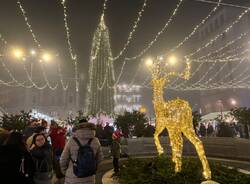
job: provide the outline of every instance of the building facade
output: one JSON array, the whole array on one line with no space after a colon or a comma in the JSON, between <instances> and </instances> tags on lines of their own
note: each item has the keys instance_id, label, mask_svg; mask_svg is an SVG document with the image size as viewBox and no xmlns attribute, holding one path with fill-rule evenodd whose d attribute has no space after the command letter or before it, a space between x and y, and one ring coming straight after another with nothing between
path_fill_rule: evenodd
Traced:
<instances>
[{"instance_id":1,"label":"building facade","mask_svg":"<svg viewBox=\"0 0 250 184\"><path fill-rule=\"evenodd\" d=\"M140 110L140 109L142 106L142 95L141 86L137 85L133 85L131 86L127 84L123 83L125 84L118 84L117 86L115 98L115 113L120 114L126 111L131 112L134 110Z\"/></svg>"}]
</instances>

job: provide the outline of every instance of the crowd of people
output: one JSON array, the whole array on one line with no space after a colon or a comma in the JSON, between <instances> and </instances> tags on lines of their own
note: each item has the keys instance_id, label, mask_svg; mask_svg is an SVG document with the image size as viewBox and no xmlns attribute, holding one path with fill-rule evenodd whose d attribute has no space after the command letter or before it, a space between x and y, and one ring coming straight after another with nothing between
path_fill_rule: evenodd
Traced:
<instances>
[{"instance_id":1,"label":"crowd of people","mask_svg":"<svg viewBox=\"0 0 250 184\"><path fill-rule=\"evenodd\" d=\"M29 122L27 127L22 132L18 132L13 130L8 131L0 128L0 177L2 181L7 181L11 184L47 184L58 183L73 184L88 183L90 184L95 183L95 174L97 167L103 158L102 148L98 138L96 136L96 125L90 123L85 119L80 120L79 123L74 126L72 136L67 139L67 132L66 128L58 125L55 121L51 121L50 125L44 120L38 120L34 119ZM111 152L114 157L113 161L116 173L119 172L120 145L119 140L122 134L112 131ZM91 172L91 168L81 168L81 163L85 162L85 165L91 166L92 160L93 160L94 166ZM81 155L80 152L85 149L85 150ZM107 124L106 129L109 128Z\"/></svg>"},{"instance_id":2,"label":"crowd of people","mask_svg":"<svg viewBox=\"0 0 250 184\"><path fill-rule=\"evenodd\" d=\"M207 123L200 123L199 126L196 127L196 133L201 137L238 137L242 138L244 137L243 132L241 125L234 123L213 123L209 122Z\"/></svg>"}]
</instances>

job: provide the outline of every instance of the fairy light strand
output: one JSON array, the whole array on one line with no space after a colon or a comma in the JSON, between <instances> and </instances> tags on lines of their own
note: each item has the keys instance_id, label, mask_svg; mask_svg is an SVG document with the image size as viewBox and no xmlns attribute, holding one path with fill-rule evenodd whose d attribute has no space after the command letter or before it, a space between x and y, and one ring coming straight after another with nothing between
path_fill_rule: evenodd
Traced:
<instances>
[{"instance_id":1,"label":"fairy light strand","mask_svg":"<svg viewBox=\"0 0 250 184\"><path fill-rule=\"evenodd\" d=\"M79 88L78 73L78 67L77 56L74 52L72 47L71 40L70 30L68 24L68 18L67 11L66 0L62 0L61 3L63 7L64 22L64 26L65 28L67 41L69 53L70 53L70 56L74 64L75 80L75 84L76 92L79 92Z\"/></svg>"},{"instance_id":2,"label":"fairy light strand","mask_svg":"<svg viewBox=\"0 0 250 184\"><path fill-rule=\"evenodd\" d=\"M138 16L135 22L134 23L132 30L129 34L129 35L125 44L123 47L123 48L118 54L118 55L113 58L113 62L114 61L120 58L125 51L126 51L128 46L129 46L130 42L132 39L133 35L136 30L137 26L138 28L138 23L139 23L143 14L145 8L147 4L147 0L144 0L144 2L141 9L138 13Z\"/></svg>"},{"instance_id":3,"label":"fairy light strand","mask_svg":"<svg viewBox=\"0 0 250 184\"><path fill-rule=\"evenodd\" d=\"M211 16L220 6L222 4L220 4L222 0L218 0L217 4L209 13L200 23L195 26L191 33L187 36L178 44L174 47L168 51L167 50L167 54L173 52L177 49L179 48L194 35L201 26L204 25L204 24Z\"/></svg>"},{"instance_id":4,"label":"fairy light strand","mask_svg":"<svg viewBox=\"0 0 250 184\"><path fill-rule=\"evenodd\" d=\"M223 34L228 32L232 29L234 25L238 23L250 10L250 8L248 9L247 9L240 14L229 26L220 33L216 35L216 36L203 46L199 48L195 51L185 56L185 58L190 58L197 54L198 53L212 44L219 38L223 36Z\"/></svg>"},{"instance_id":5,"label":"fairy light strand","mask_svg":"<svg viewBox=\"0 0 250 184\"><path fill-rule=\"evenodd\" d=\"M129 60L134 60L140 57L147 52L158 39L160 35L162 35L166 30L170 24L174 19L177 14L177 13L179 9L179 8L183 2L183 0L180 0L173 12L172 14L162 29L158 32L154 38L138 55L131 57L127 57L124 59Z\"/></svg>"},{"instance_id":6,"label":"fairy light strand","mask_svg":"<svg viewBox=\"0 0 250 184\"><path fill-rule=\"evenodd\" d=\"M26 14L26 12L22 5L20 1L18 0L17 3L18 4L20 9L22 13L22 15L28 28L30 33L31 33L33 40L36 44L39 50L41 50L41 45L36 36L34 32ZM55 85L55 87L51 86L47 76L46 72L45 72L43 67L41 67L43 75L44 80L46 81L47 85L51 90L55 90L57 88L58 84ZM65 88L62 81L63 80L62 78L62 74L59 74L60 79L61 83L63 89L65 90ZM58 70L59 72L59 69Z\"/></svg>"}]
</instances>

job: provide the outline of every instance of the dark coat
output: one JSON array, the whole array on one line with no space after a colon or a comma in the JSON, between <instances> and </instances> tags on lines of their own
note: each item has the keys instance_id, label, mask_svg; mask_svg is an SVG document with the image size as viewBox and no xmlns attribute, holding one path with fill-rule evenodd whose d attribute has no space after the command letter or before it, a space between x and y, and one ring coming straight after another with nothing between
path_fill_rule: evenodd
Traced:
<instances>
[{"instance_id":1,"label":"dark coat","mask_svg":"<svg viewBox=\"0 0 250 184\"><path fill-rule=\"evenodd\" d=\"M114 158L120 158L121 149L121 145L120 144L119 139L115 139L115 141L114 139L111 145L111 153Z\"/></svg>"},{"instance_id":2,"label":"dark coat","mask_svg":"<svg viewBox=\"0 0 250 184\"><path fill-rule=\"evenodd\" d=\"M31 154L36 167L36 171L41 172L48 172L52 171L53 165L53 160L52 162L53 157L52 153L52 149L50 145L46 143L44 146L40 147L35 147L31 150Z\"/></svg>"},{"instance_id":3,"label":"dark coat","mask_svg":"<svg viewBox=\"0 0 250 184\"><path fill-rule=\"evenodd\" d=\"M14 145L3 145L5 146L0 146L0 175L1 181L5 181L10 184L33 184L33 177L35 170L34 164L32 158L30 154L27 150L22 150L16 146Z\"/></svg>"}]
</instances>

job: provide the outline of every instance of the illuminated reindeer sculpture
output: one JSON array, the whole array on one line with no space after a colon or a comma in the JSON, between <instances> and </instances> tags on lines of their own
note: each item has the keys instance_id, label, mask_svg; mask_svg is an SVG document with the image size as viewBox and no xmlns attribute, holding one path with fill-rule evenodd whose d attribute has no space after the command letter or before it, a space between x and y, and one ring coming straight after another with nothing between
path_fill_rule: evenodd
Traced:
<instances>
[{"instance_id":1,"label":"illuminated reindeer sculpture","mask_svg":"<svg viewBox=\"0 0 250 184\"><path fill-rule=\"evenodd\" d=\"M180 172L182 165L182 156L183 142L182 133L194 146L196 150L203 167L203 174L204 178L208 180L211 179L211 173L209 165L205 153L202 143L196 134L193 125L192 110L188 102L178 98L174 100L165 101L163 96L164 92L164 88L170 77L173 76L179 77L188 80L190 75L190 64L191 63L187 62L186 67L182 73L178 73L172 72L162 75L161 76L162 70L161 63L160 59L157 59L151 63L152 80L153 98L153 103L156 116L156 129L154 134L154 138L157 149L159 155L163 154L163 149L160 143L158 135L166 128L168 130L170 142L172 150L172 160L175 164L175 172Z\"/></svg>"}]
</instances>

